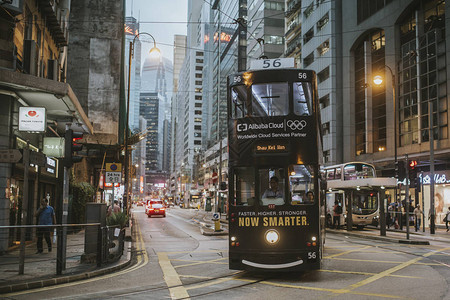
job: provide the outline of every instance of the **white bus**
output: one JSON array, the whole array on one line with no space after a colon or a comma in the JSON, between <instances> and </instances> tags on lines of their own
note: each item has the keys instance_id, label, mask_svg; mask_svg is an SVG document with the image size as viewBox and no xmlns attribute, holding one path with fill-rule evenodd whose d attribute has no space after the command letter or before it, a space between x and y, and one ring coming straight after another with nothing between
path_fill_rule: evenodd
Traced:
<instances>
[{"instance_id":1,"label":"white bus","mask_svg":"<svg viewBox=\"0 0 450 300\"><path fill-rule=\"evenodd\" d=\"M348 213L349 201L351 201L351 206L352 224L360 228L370 224L377 224L379 216L379 208L381 201L384 197L384 189L395 187L396 182L395 178L376 177L375 167L371 164L363 162L351 162L343 164L336 165L323 168L322 172L327 181L326 206L327 213L326 215L327 225L331 227L333 223L333 208L336 201L342 206L342 212L340 223L342 227L346 222Z\"/></svg>"}]
</instances>

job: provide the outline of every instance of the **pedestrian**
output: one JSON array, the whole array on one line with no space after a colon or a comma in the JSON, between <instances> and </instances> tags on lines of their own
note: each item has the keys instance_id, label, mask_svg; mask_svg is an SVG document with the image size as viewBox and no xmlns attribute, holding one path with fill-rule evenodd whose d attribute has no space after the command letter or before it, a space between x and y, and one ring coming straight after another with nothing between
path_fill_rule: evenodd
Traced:
<instances>
[{"instance_id":1,"label":"pedestrian","mask_svg":"<svg viewBox=\"0 0 450 300\"><path fill-rule=\"evenodd\" d=\"M107 213L107 217L109 217L112 213L116 214L116 213L120 212L121 208L120 208L118 200L114 200L114 204L112 208L111 205L108 209Z\"/></svg>"},{"instance_id":2,"label":"pedestrian","mask_svg":"<svg viewBox=\"0 0 450 300\"><path fill-rule=\"evenodd\" d=\"M333 209L333 228L340 229L340 220L342 212L343 212L342 207L339 202L339 201L336 200Z\"/></svg>"},{"instance_id":3,"label":"pedestrian","mask_svg":"<svg viewBox=\"0 0 450 300\"><path fill-rule=\"evenodd\" d=\"M449 231L450 215L450 207L448 207L448 209L444 218L444 220L446 224L446 227L448 233Z\"/></svg>"},{"instance_id":4,"label":"pedestrian","mask_svg":"<svg viewBox=\"0 0 450 300\"><path fill-rule=\"evenodd\" d=\"M36 211L35 215L38 220L38 225L52 225L56 224L56 221L54 209L49 205L47 199L42 199L40 208ZM50 237L51 227L37 227L37 253L43 253L43 238L45 238L48 248L48 252L52 252L52 245Z\"/></svg>"},{"instance_id":5,"label":"pedestrian","mask_svg":"<svg viewBox=\"0 0 450 300\"><path fill-rule=\"evenodd\" d=\"M421 217L423 213L424 212L420 209L420 205L418 203L417 205L413 212L415 219L415 230L416 232L420 230L421 218Z\"/></svg>"}]
</instances>

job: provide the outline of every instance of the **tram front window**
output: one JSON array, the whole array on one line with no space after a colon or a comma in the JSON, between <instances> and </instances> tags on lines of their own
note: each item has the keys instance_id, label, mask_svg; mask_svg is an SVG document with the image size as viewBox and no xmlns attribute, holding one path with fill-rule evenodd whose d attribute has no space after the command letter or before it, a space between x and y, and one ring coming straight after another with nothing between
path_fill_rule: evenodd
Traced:
<instances>
[{"instance_id":1,"label":"tram front window","mask_svg":"<svg viewBox=\"0 0 450 300\"><path fill-rule=\"evenodd\" d=\"M312 114L312 108L311 110L312 105L311 84L310 82L294 82L293 85L294 110L294 114L301 116L308 116Z\"/></svg>"},{"instance_id":2,"label":"tram front window","mask_svg":"<svg viewBox=\"0 0 450 300\"><path fill-rule=\"evenodd\" d=\"M234 194L231 203L234 206L253 206L255 203L255 191L254 168L235 168L233 176Z\"/></svg>"},{"instance_id":3,"label":"tram front window","mask_svg":"<svg viewBox=\"0 0 450 300\"><path fill-rule=\"evenodd\" d=\"M231 118L236 119L245 117L247 113L246 102L247 94L247 90L245 85L242 85L238 86L232 87L231 92L231 100L232 98L231 107Z\"/></svg>"},{"instance_id":4,"label":"tram front window","mask_svg":"<svg viewBox=\"0 0 450 300\"><path fill-rule=\"evenodd\" d=\"M278 205L282 205L285 203L284 190L285 186L284 173L284 169L260 169L259 172L260 188L261 200L261 204L265 206L271 204Z\"/></svg>"},{"instance_id":5,"label":"tram front window","mask_svg":"<svg viewBox=\"0 0 450 300\"><path fill-rule=\"evenodd\" d=\"M307 165L291 165L288 170L289 174L289 190L291 198L291 204L295 205L308 204L313 204L316 198L314 194L314 172L312 167Z\"/></svg>"},{"instance_id":6,"label":"tram front window","mask_svg":"<svg viewBox=\"0 0 450 300\"><path fill-rule=\"evenodd\" d=\"M288 114L289 110L288 83L269 83L265 84L252 84L252 116L257 116L261 117L270 116L284 116Z\"/></svg>"}]
</instances>

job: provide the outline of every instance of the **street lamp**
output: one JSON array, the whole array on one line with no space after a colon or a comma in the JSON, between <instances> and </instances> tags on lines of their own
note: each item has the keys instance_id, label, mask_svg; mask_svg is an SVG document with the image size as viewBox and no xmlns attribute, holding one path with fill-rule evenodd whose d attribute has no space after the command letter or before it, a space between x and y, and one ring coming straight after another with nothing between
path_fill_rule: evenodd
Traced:
<instances>
[{"instance_id":1,"label":"street lamp","mask_svg":"<svg viewBox=\"0 0 450 300\"><path fill-rule=\"evenodd\" d=\"M395 201L397 202L397 193L398 171L397 145L397 112L396 95L395 86L396 82L395 79L395 75L392 70L388 65L383 66L390 71L391 77L391 81L393 97L393 102L394 124L394 165L395 163L394 172L394 176L396 180L396 186L394 192ZM386 224L384 204L384 199L382 204L380 202L380 235L385 237L386 233ZM379 87L383 82L383 76L379 75L375 75L373 79L373 83Z\"/></svg>"},{"instance_id":2,"label":"street lamp","mask_svg":"<svg viewBox=\"0 0 450 300\"><path fill-rule=\"evenodd\" d=\"M128 213L128 196L129 191L128 186L129 188L128 159L129 161L128 154L128 136L129 118L130 108L129 110L130 102L131 76L131 68L132 60L134 53L134 45L137 38L141 35L147 35L151 37L154 43L153 48L148 52L150 53L161 52L156 46L156 42L154 38L151 34L145 32L141 32L133 38L129 45L129 55L128 78L128 87L127 96L126 117L125 136L124 147L125 151L124 168L125 177L124 196L124 213Z\"/></svg>"}]
</instances>

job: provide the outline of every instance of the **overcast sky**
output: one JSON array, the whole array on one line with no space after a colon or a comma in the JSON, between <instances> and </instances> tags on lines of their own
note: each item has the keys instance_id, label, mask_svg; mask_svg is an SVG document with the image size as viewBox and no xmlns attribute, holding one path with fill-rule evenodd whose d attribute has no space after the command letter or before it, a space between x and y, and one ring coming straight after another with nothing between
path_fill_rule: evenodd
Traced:
<instances>
[{"instance_id":1,"label":"overcast sky","mask_svg":"<svg viewBox=\"0 0 450 300\"><path fill-rule=\"evenodd\" d=\"M175 34L179 34L186 35L187 27L187 4L188 0L127 0L127 8L126 17L133 15L140 23L140 32L145 32L151 34L155 39L158 47L161 51L162 55L173 62L173 43ZM142 42L142 61L143 63L153 45L152 43ZM148 36L143 35L140 40L149 40Z\"/></svg>"}]
</instances>

